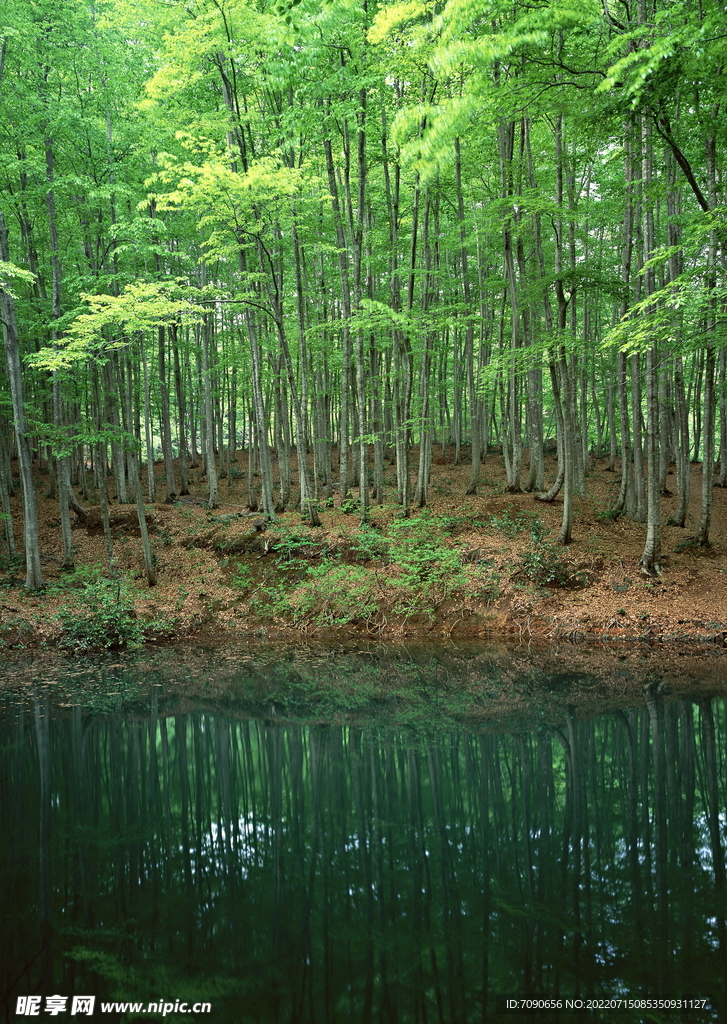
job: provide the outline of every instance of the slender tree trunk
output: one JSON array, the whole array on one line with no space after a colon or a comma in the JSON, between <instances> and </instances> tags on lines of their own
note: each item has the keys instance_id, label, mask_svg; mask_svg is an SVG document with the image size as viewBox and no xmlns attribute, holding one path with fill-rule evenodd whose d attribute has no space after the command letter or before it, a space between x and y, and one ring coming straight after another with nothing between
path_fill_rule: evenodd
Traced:
<instances>
[{"instance_id":1,"label":"slender tree trunk","mask_svg":"<svg viewBox=\"0 0 727 1024\"><path fill-rule=\"evenodd\" d=\"M647 536L640 562L643 572L659 575L661 571L661 525L660 521L661 493L659 482L659 402L658 357L656 346L652 345L646 352L647 453L647 474L648 480L647 503ZM644 263L652 259L654 247L654 215L649 196L652 174L652 145L645 119L642 123L642 177L645 194L643 204L644 228ZM646 266L644 273L644 291L647 298L655 291L654 267Z\"/></svg>"},{"instance_id":2,"label":"slender tree trunk","mask_svg":"<svg viewBox=\"0 0 727 1024\"><path fill-rule=\"evenodd\" d=\"M214 447L214 428L210 366L210 336L212 328L209 316L205 316L204 322L201 326L202 358L202 372L204 393L205 425L205 462L207 474L208 492L208 505L210 509L216 508L219 502L218 485Z\"/></svg>"},{"instance_id":3,"label":"slender tree trunk","mask_svg":"<svg viewBox=\"0 0 727 1024\"><path fill-rule=\"evenodd\" d=\"M465 493L469 495L476 494L480 477L481 455L481 440L475 377L474 339L475 325L471 317L471 292L468 263L468 251L466 243L466 227L461 165L461 149L459 136L454 140L455 162L455 184L457 199L457 215L459 223L460 247L459 257L462 289L466 317L464 355L470 418L471 463L470 478Z\"/></svg>"},{"instance_id":4,"label":"slender tree trunk","mask_svg":"<svg viewBox=\"0 0 727 1024\"><path fill-rule=\"evenodd\" d=\"M718 485L723 488L727 487L727 350L721 348L719 354L719 369L718 386L720 421L719 457L720 467Z\"/></svg>"},{"instance_id":5,"label":"slender tree trunk","mask_svg":"<svg viewBox=\"0 0 727 1024\"><path fill-rule=\"evenodd\" d=\"M139 340L141 353L144 388L144 420L147 470L147 493L149 502L154 503L156 499L154 464L153 427L151 404L150 387L146 349L144 334L140 331Z\"/></svg>"},{"instance_id":6,"label":"slender tree trunk","mask_svg":"<svg viewBox=\"0 0 727 1024\"><path fill-rule=\"evenodd\" d=\"M574 441L573 390L564 339L558 345L556 366L558 371L562 408L563 432L562 448L563 462L563 515L558 539L561 544L571 543L572 535L573 509L572 505L574 468ZM563 244L564 222L562 216L564 193L563 188L564 166L563 143L563 114L558 114L555 128L557 196L559 212L556 230L555 259L555 286L558 310L558 329L562 340L565 334L567 321L567 303L563 281Z\"/></svg>"},{"instance_id":7,"label":"slender tree trunk","mask_svg":"<svg viewBox=\"0 0 727 1024\"><path fill-rule=\"evenodd\" d=\"M189 495L186 412L186 400L182 383L182 377L179 352L179 334L177 325L173 324L171 329L174 366L174 373L177 410L179 449L180 479L181 483L180 490L180 495Z\"/></svg>"},{"instance_id":8,"label":"slender tree trunk","mask_svg":"<svg viewBox=\"0 0 727 1024\"><path fill-rule=\"evenodd\" d=\"M14 559L17 555L17 551L14 534L11 507L9 499L9 467L6 463L4 442L0 441L0 512L2 512L3 528L9 557ZM9 439L10 431L7 421L4 417L0 417L0 434Z\"/></svg>"},{"instance_id":9,"label":"slender tree trunk","mask_svg":"<svg viewBox=\"0 0 727 1024\"><path fill-rule=\"evenodd\" d=\"M0 287L0 307L4 340L6 365L11 394L16 441L23 499L24 519L24 538L26 565L26 589L33 591L43 589L44 583L40 561L38 521L30 448L26 428L22 373L14 300L9 292ZM9 262L8 236L3 214L0 210L0 261Z\"/></svg>"},{"instance_id":10,"label":"slender tree trunk","mask_svg":"<svg viewBox=\"0 0 727 1024\"><path fill-rule=\"evenodd\" d=\"M251 358L253 393L255 435L261 478L261 495L263 511L272 522L277 519L274 507L272 472L266 425L265 407L263 398L262 381L261 354L256 322L252 313L248 310L246 315L248 339ZM252 487L252 470L249 470L249 482Z\"/></svg>"},{"instance_id":11,"label":"slender tree trunk","mask_svg":"<svg viewBox=\"0 0 727 1024\"><path fill-rule=\"evenodd\" d=\"M57 455L58 481L58 493L63 552L62 568L71 570L74 566L74 556L69 507L71 487L68 454L64 447L65 425L64 409L59 372L55 370L52 375L53 411L53 419L60 441L61 449ZM51 336L56 345L60 336L55 326L61 315L61 269L59 252L54 183L54 159L53 140L46 136L45 145L46 173L48 185L46 196L46 207L48 215L52 278L52 300L51 313L54 324Z\"/></svg>"},{"instance_id":12,"label":"slender tree trunk","mask_svg":"<svg viewBox=\"0 0 727 1024\"><path fill-rule=\"evenodd\" d=\"M146 576L149 587L156 585L156 578L155 561L151 546L146 518L139 468L139 461L137 456L132 454L131 459L132 484L136 495L136 507Z\"/></svg>"},{"instance_id":13,"label":"slender tree trunk","mask_svg":"<svg viewBox=\"0 0 727 1024\"><path fill-rule=\"evenodd\" d=\"M688 516L691 478L690 467L690 447L688 413L684 382L683 362L681 354L676 354L674 361L673 391L674 393L676 425L674 430L675 446L677 492L677 506L668 521L669 525L684 527Z\"/></svg>"},{"instance_id":14,"label":"slender tree trunk","mask_svg":"<svg viewBox=\"0 0 727 1024\"><path fill-rule=\"evenodd\" d=\"M166 367L166 332L164 326L159 326L158 331L158 347L159 381L161 400L161 423L162 445L165 469L166 489L167 493L166 500L169 504L177 500L176 483L175 481L171 435L170 406Z\"/></svg>"},{"instance_id":15,"label":"slender tree trunk","mask_svg":"<svg viewBox=\"0 0 727 1024\"><path fill-rule=\"evenodd\" d=\"M715 402L714 386L715 370L715 349L713 343L707 343L704 379L704 417L703 432L701 506L700 519L695 539L700 546L706 546L709 542L709 538L713 501L714 473ZM712 333L713 328L711 324L708 333Z\"/></svg>"},{"instance_id":16,"label":"slender tree trunk","mask_svg":"<svg viewBox=\"0 0 727 1024\"><path fill-rule=\"evenodd\" d=\"M716 333L718 313L716 307L716 301L713 297L708 315L704 381L704 415L702 465L702 484L700 520L696 536L697 543L701 546L708 545L713 501L715 421L716 403L715 395L716 345L712 339ZM715 207L717 202L716 163L716 140L713 134L707 141L707 168L708 188L710 204ZM717 233L714 229L710 232L710 243L708 255L707 284L711 293L715 292L717 283L716 276L718 250Z\"/></svg>"},{"instance_id":17,"label":"slender tree trunk","mask_svg":"<svg viewBox=\"0 0 727 1024\"><path fill-rule=\"evenodd\" d=\"M348 467L349 451L350 388L352 347L349 322L351 313L351 300L348 261L347 254L349 250L346 239L341 210L338 185L334 165L331 139L325 139L324 146L338 252L338 259L343 321L342 330L341 397L339 423L339 493L341 504L347 500L349 488L349 471Z\"/></svg>"}]
</instances>

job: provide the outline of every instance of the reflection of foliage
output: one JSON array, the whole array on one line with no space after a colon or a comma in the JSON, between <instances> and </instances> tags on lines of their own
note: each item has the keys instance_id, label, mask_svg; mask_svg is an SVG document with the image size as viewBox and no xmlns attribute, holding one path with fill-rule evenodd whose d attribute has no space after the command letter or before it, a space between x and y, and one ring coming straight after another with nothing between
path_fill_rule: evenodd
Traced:
<instances>
[{"instance_id":1,"label":"reflection of foliage","mask_svg":"<svg viewBox=\"0 0 727 1024\"><path fill-rule=\"evenodd\" d=\"M527 675L477 659L476 693L465 657L451 679L452 660L412 662L401 655L372 659L327 656L307 663L300 656L247 671L265 691L265 719L250 720L227 688L225 708L165 716L159 686L149 715L53 719L40 726L30 716L5 724L0 742L0 770L15 826L0 834L0 853L8 860L37 851L37 790L45 756L57 798L47 863L53 866L54 985L72 962L76 991L93 991L106 1001L212 1001L212 1020L245 1022L345 1020L385 1019L384 1009L393 992L400 1024L438 1019L437 1006L453 991L453 1020L489 1019L494 1007L482 1002L483 947L492 991L514 991L525 967L548 993L558 980L563 997L588 989L593 995L632 994L657 983L663 911L670 941L668 970L708 995L717 990L722 966L715 917L715 865L727 836L716 809L725 805L725 778L719 769L726 736L721 703L683 701L655 707L658 729L645 708L599 718L579 718L566 708L582 688L592 694L593 684L574 669L555 678L534 669ZM535 691L544 711L539 729L528 734L513 709L513 735L461 726L462 717L508 682L516 693L513 708ZM31 963L38 936L27 915L38 881L31 869L14 873L4 920L17 930L17 963ZM658 810L680 857L673 864L651 824L657 807L659 770L674 786ZM345 700L335 701L334 683L350 696L349 709L379 708L369 729L340 723ZM84 897L69 901L67 883L81 864ZM669 901L648 899L664 869L669 883ZM718 1021L716 1010L689 1013L691 1024ZM292 712L317 722L306 726L273 721ZM654 757L654 737L666 737L660 756ZM47 744L36 743L40 728L47 729ZM374 968L385 962L387 978ZM412 982L411 963L421 966Z\"/></svg>"},{"instance_id":2,"label":"reflection of foliage","mask_svg":"<svg viewBox=\"0 0 727 1024\"><path fill-rule=\"evenodd\" d=\"M244 984L238 979L206 974L202 983L197 978L190 978L185 970L173 965L155 964L150 971L143 961L130 967L129 963L132 946L140 937L122 929L92 929L84 937L89 945L76 945L65 955L82 970L86 968L101 980L106 990L105 998L119 1002L144 1004L185 1003L191 1006L199 1002L216 1002L217 1009L222 998L243 994ZM189 1018L189 1013L182 1014L167 1010L164 1014L165 1021L178 1022ZM149 1015L142 1012L137 1016L131 1009L129 1019L143 1019Z\"/></svg>"}]
</instances>

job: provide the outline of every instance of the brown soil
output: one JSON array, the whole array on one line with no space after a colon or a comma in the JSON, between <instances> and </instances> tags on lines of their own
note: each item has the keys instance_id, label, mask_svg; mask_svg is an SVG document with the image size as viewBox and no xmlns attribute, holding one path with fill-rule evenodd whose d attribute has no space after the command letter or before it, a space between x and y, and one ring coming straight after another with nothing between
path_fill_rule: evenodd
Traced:
<instances>
[{"instance_id":1,"label":"brown soil","mask_svg":"<svg viewBox=\"0 0 727 1024\"><path fill-rule=\"evenodd\" d=\"M572 581L566 586L536 586L519 571L519 561L531 543L527 528L512 538L490 524L491 516L539 515L554 542L563 510L559 500L547 506L527 494L506 494L500 457L489 453L482 470L479 495L463 495L470 470L466 462L457 466L436 448L428 508L435 514L460 517L449 542L458 546L466 563L486 562L499 579L499 595L489 603L467 592L440 602L433 616L397 616L383 606L379 615L329 631L314 630L318 639L363 636L485 638L500 634L522 640L610 641L629 638L655 642L727 644L727 491L715 487L710 546L698 549L688 542L699 520L702 466L692 466L692 501L687 529L663 526L663 575L656 579L641 574L638 562L644 544L645 526L626 518L607 518L618 489L617 475L606 471L606 461L598 461L587 479L587 497L575 499L574 541L564 552ZM279 573L274 552L279 528L272 524L263 534L256 533L247 504L246 457L239 452L234 481L220 480L220 507L210 513L204 506L205 480L192 469L192 495L176 505L157 504L148 508L149 527L157 562L158 586L146 589L135 506L111 505L115 565L138 578L137 614L149 620L164 615L175 621L167 639L193 635L221 640L239 638L294 639L301 630L252 615L249 598L257 586ZM4 644L23 646L54 645L60 633L54 615L68 594L27 595L22 588L22 565L0 576L0 619ZM322 527L313 531L304 526L298 511L282 514L280 523L312 538L312 558L327 550L349 560L349 539L358 529L358 516L342 514L337 507L321 509ZM58 502L45 496L47 478L40 477L38 489L43 569L49 585L62 578ZM73 523L77 565L104 564L105 556L100 514L93 506L86 520ZM396 514L394 487L387 492L393 504L372 508L372 518L383 531ZM253 575L253 591L243 592L233 584L232 573L241 561ZM20 497L12 498L16 536L22 517ZM668 494L662 502L662 522L666 521L676 499ZM381 576L396 574L396 567L368 563ZM158 465L159 489L163 494L163 467ZM547 469L552 475L555 460L547 458Z\"/></svg>"}]
</instances>

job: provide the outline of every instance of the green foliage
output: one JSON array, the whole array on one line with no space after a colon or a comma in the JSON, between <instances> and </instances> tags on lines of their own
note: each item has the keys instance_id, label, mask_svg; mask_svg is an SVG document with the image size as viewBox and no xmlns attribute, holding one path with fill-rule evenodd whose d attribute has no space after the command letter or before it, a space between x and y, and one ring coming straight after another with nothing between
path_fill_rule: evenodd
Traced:
<instances>
[{"instance_id":1,"label":"green foliage","mask_svg":"<svg viewBox=\"0 0 727 1024\"><path fill-rule=\"evenodd\" d=\"M402 610L411 611L416 607L443 600L457 589L465 584L467 579L458 550L447 545L437 518L425 512L418 516L397 520L392 523L392 536L390 542L390 558L401 570L396 584L404 591L399 606Z\"/></svg>"},{"instance_id":2,"label":"green foliage","mask_svg":"<svg viewBox=\"0 0 727 1024\"><path fill-rule=\"evenodd\" d=\"M279 524L275 529L280 531L279 537L275 539L274 549L278 562L282 564L294 562L297 558L309 556L318 545L315 539L293 527L289 527Z\"/></svg>"},{"instance_id":3,"label":"green foliage","mask_svg":"<svg viewBox=\"0 0 727 1024\"><path fill-rule=\"evenodd\" d=\"M545 536L545 525L538 518L532 525L530 533L530 547L525 552L520 560L519 571L534 583L540 586L565 586L571 579L571 572L562 555L562 550Z\"/></svg>"},{"instance_id":4,"label":"green foliage","mask_svg":"<svg viewBox=\"0 0 727 1024\"><path fill-rule=\"evenodd\" d=\"M186 323L202 321L201 307L194 303L202 296L198 289L189 287L178 281L152 282L138 280L131 283L118 295L81 294L84 305L69 327L62 344L44 348L27 360L40 368L56 370L62 367L67 368L100 352L127 347L134 333L155 331L159 327L185 319Z\"/></svg>"},{"instance_id":5,"label":"green foliage","mask_svg":"<svg viewBox=\"0 0 727 1024\"><path fill-rule=\"evenodd\" d=\"M669 356L679 352L689 393L697 404L703 346L723 344L726 289L720 259L724 238L724 119L708 115L724 102L724 7L713 0L633 7L569 0L543 4L410 0L373 5L327 0L273 0L272 4L116 0L98 5L15 0L3 15L0 120L6 130L0 203L13 230L0 264L0 292L18 304L18 348L28 375L25 422L14 427L60 457L95 447L118 463L117 447L138 454L141 423L148 424L152 451L168 435L165 406L178 386L176 425L205 423L209 395L212 434L235 412L235 395L263 395L253 412L261 437L299 411L318 433L316 402L322 402L321 443L341 447L338 429L354 367L366 370L364 388L353 404L348 442L372 444L395 430L416 446L438 407L464 443L473 400L482 402L484 439L524 431L539 445L518 393L539 404L556 429L548 366L560 352L586 429L603 431L617 353L659 348L664 379L673 374ZM455 515L430 519L419 537L413 518L388 542L363 529L353 540L354 559L389 559L398 566L399 590L433 602L463 579L457 553L441 536L478 525ZM289 528L267 534L280 567L322 550L322 545ZM532 525L524 513L502 512L483 525L514 538ZM545 578L543 543L533 545L527 572ZM626 229L645 242L625 274ZM0 428L14 416L5 379L0 382ZM263 508L270 510L271 468L262 464ZM570 313L558 327L547 311L557 299ZM360 500L348 496L340 510L360 514ZM578 387L578 366L593 383L585 394ZM638 186L623 166L642 162ZM655 278L660 287L639 287L638 272ZM654 211L655 237L639 221ZM472 381L475 393L452 403ZM516 274L507 251L520 257Z\"/></svg>"},{"instance_id":6,"label":"green foliage","mask_svg":"<svg viewBox=\"0 0 727 1024\"><path fill-rule=\"evenodd\" d=\"M346 515L353 514L360 508L359 502L350 496L341 502L340 509L341 512Z\"/></svg>"},{"instance_id":7,"label":"green foliage","mask_svg":"<svg viewBox=\"0 0 727 1024\"><path fill-rule=\"evenodd\" d=\"M13 297L17 297L16 293L13 291L12 282L31 284L35 281L35 275L6 261L0 260L0 289L8 293Z\"/></svg>"},{"instance_id":8,"label":"green foliage","mask_svg":"<svg viewBox=\"0 0 727 1024\"><path fill-rule=\"evenodd\" d=\"M325 562L319 566L309 569L305 580L287 599L289 612L294 623L309 621L318 626L337 626L368 619L375 615L379 606L375 575L364 569L339 563Z\"/></svg>"},{"instance_id":9,"label":"green foliage","mask_svg":"<svg viewBox=\"0 0 727 1024\"><path fill-rule=\"evenodd\" d=\"M357 561L366 562L384 558L388 555L390 546L388 540L378 531L369 524L363 523L352 541L351 549Z\"/></svg>"},{"instance_id":10,"label":"green foliage","mask_svg":"<svg viewBox=\"0 0 727 1024\"><path fill-rule=\"evenodd\" d=\"M17 586L21 582L20 575L24 562L22 558L18 555L11 556L4 553L0 555L0 586L12 587Z\"/></svg>"},{"instance_id":11,"label":"green foliage","mask_svg":"<svg viewBox=\"0 0 727 1024\"><path fill-rule=\"evenodd\" d=\"M262 618L281 618L297 626L311 625L315 627L338 626L373 617L379 606L375 575L361 568L330 561L325 561L318 566L308 569L303 580L288 579L261 586L249 603L253 612Z\"/></svg>"},{"instance_id":12,"label":"green foliage","mask_svg":"<svg viewBox=\"0 0 727 1024\"><path fill-rule=\"evenodd\" d=\"M623 512L621 509L602 507L597 511L596 516L597 520L604 522L611 521L611 522L615 521L622 516Z\"/></svg>"},{"instance_id":13,"label":"green foliage","mask_svg":"<svg viewBox=\"0 0 727 1024\"><path fill-rule=\"evenodd\" d=\"M7 648L24 648L33 639L34 627L20 615L5 615L0 623L0 650Z\"/></svg>"},{"instance_id":14,"label":"green foliage","mask_svg":"<svg viewBox=\"0 0 727 1024\"><path fill-rule=\"evenodd\" d=\"M299 560L306 550L300 547L300 539L293 535L274 579L257 587L250 599L251 612L263 618L280 619L301 627L333 627L351 623L376 621L390 610L396 615L424 614L432 617L443 602L460 594L487 605L499 595L499 579L491 563L484 560L475 566L463 566L460 550L448 544L445 532L448 517L435 516L425 511L421 515L394 521L388 538L369 524L363 524L351 543L351 554L359 562L383 561L385 566L359 566L328 558L312 566ZM244 590L252 577L243 569L241 574Z\"/></svg>"},{"instance_id":15,"label":"green foliage","mask_svg":"<svg viewBox=\"0 0 727 1024\"><path fill-rule=\"evenodd\" d=\"M231 586L243 592L247 592L251 588L253 581L253 575L251 569L243 562L238 562L235 566L234 571L229 581Z\"/></svg>"},{"instance_id":16,"label":"green foliage","mask_svg":"<svg viewBox=\"0 0 727 1024\"><path fill-rule=\"evenodd\" d=\"M59 645L66 649L77 652L139 647L143 644L145 637L144 625L138 620L134 607L134 593L133 586L128 577L120 574L111 579L100 566L90 566L77 569L64 580L64 588L78 590L71 601L60 608L57 618L62 630Z\"/></svg>"},{"instance_id":17,"label":"green foliage","mask_svg":"<svg viewBox=\"0 0 727 1024\"><path fill-rule=\"evenodd\" d=\"M490 527L510 538L515 537L529 527L533 530L537 526L533 521L539 522L533 513L520 510L507 510L507 509L490 517L489 522Z\"/></svg>"}]
</instances>

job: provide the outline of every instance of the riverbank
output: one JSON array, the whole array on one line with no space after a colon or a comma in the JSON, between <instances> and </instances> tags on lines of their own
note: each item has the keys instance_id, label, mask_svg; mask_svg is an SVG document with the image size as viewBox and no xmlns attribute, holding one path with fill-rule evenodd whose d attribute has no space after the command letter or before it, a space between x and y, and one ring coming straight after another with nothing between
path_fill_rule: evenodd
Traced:
<instances>
[{"instance_id":1,"label":"riverbank","mask_svg":"<svg viewBox=\"0 0 727 1024\"><path fill-rule=\"evenodd\" d=\"M355 511L345 514L336 496L333 507L320 506L321 528L307 528L298 512L283 512L276 523L263 524L247 507L246 457L240 451L232 480L220 483L220 507L211 511L204 507L205 480L193 470L191 492L177 503L146 506L158 584L146 587L135 506L111 504L114 574L109 582L101 518L92 490L79 500L89 512L74 524L77 573L62 572L58 503L43 493L48 481L40 478L38 491L45 594L27 594L22 587L24 566L5 559L0 566L0 642L9 648L67 646L68 623L80 621L100 606L116 607L132 624L135 641L174 642L190 637L221 642L245 638L280 641L379 638L386 640L507 638L519 640L590 642L641 641L652 644L725 646L727 639L727 492L715 487L710 547L698 548L689 541L699 517L701 466L692 466L692 504L687 529L663 525L663 575L643 576L637 563L644 543L644 524L609 514L618 488L617 474L608 472L606 460L595 462L583 497L575 497L574 542L566 549L555 543L563 509L558 501L545 505L529 494L506 494L499 456L487 456L478 495L463 496L470 467L452 465L448 454L438 451L433 468L429 507L402 519L394 503L371 507L371 524L363 528ZM662 522L667 520L675 498L663 497ZM12 498L14 522L21 522L20 498Z\"/></svg>"}]
</instances>

